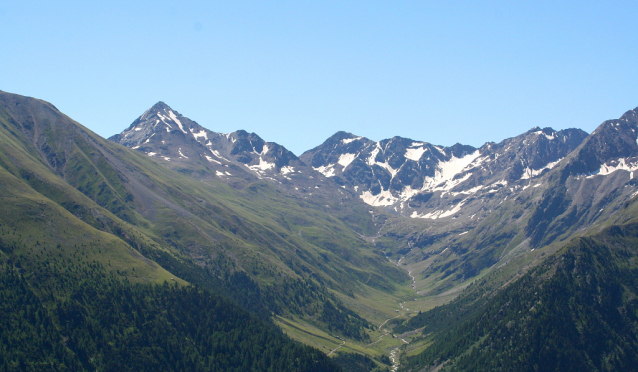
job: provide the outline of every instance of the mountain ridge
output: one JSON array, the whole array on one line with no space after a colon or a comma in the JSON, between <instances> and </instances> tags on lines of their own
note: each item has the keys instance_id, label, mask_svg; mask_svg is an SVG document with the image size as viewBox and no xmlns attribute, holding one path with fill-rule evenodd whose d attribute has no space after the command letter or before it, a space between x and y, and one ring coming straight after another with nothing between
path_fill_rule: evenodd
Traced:
<instances>
[{"instance_id":1,"label":"mountain ridge","mask_svg":"<svg viewBox=\"0 0 638 372\"><path fill-rule=\"evenodd\" d=\"M294 154L278 144L264 141L258 135L241 130L230 133L220 133L214 132L183 116L161 101L147 110L122 132L109 138L111 140L142 152L149 156L158 158L168 163L183 162L187 159L188 167L184 167L182 171L197 164L201 176L215 177L223 179L234 178L243 181L252 181L266 177L274 177L280 181L284 181L297 173L295 167L304 166Z\"/></svg>"},{"instance_id":2,"label":"mountain ridge","mask_svg":"<svg viewBox=\"0 0 638 372\"><path fill-rule=\"evenodd\" d=\"M460 144L444 147L397 136L377 142L343 131L337 132L320 145L296 158L304 169L295 179L284 181L272 172L267 177L265 171L272 169L285 169L285 159L275 168L275 161L263 160L264 146L271 146L256 135L240 131L222 135L211 132L211 136L224 137L220 143L207 142L207 151L219 153L225 150L226 159L239 164L286 191L321 205L337 198L356 206L355 198L381 210L370 210L378 226L376 243L388 257L398 259L407 254L404 264L412 264L427 277L444 267L449 268L435 277L465 280L511 256L511 252L521 252L551 243L566 233L564 228L547 233L544 228L553 215L543 212L543 205L554 205L540 194L543 190L555 199L565 194L549 175L567 161L572 152L591 136L579 129L554 130L537 126L518 136L506 139L499 143L489 142L479 148ZM437 251L444 252L451 248L443 265L420 264ZM141 143L149 143L156 132L127 145L155 157L157 153L147 148L138 148ZM149 109L121 135L133 135ZM388 219L387 213L412 218L414 223L401 222L393 217ZM429 294L431 279L420 286ZM202 129L189 127L195 141L200 139L193 134ZM583 221L579 226L588 226L599 219ZM459 262L452 266L458 275L449 276L452 262ZM526 210L520 210L519 202L526 199ZM238 143L233 134L249 139ZM194 163L184 156L184 164ZM173 116L172 111L161 117ZM111 138L126 144L121 138ZM494 236L500 236L496 245ZM195 147L201 148L201 140ZM547 183L555 186L541 186ZM504 209L510 212L496 212Z\"/></svg>"},{"instance_id":3,"label":"mountain ridge","mask_svg":"<svg viewBox=\"0 0 638 372\"><path fill-rule=\"evenodd\" d=\"M314 326L346 338L363 339L368 337L369 322L346 307L344 300L367 296L378 291L391 298L400 283L408 279L406 274L389 263L374 247L336 217L314 207L302 197L286 194L267 181L258 179L242 188L236 189L216 179L204 182L161 165L148 156L100 138L57 111L48 111L39 101L9 95L0 97L0 103L19 101L19 105L9 103L4 113L11 112L3 124L13 138L23 144L22 148L5 148L5 159L18 159L17 154L29 154L39 165L38 169L25 168L24 162L14 163L10 160L5 164L20 178L67 211L90 223L103 233L116 235L139 252L134 255L142 261L154 259L157 266L168 270L162 275L213 289L231 298L239 304L263 317L276 315L306 319ZM349 224L365 234L372 222L368 212L363 211L349 217ZM172 130L182 139L184 133L176 124ZM40 182L44 175L52 171L51 182ZM53 185L61 185L72 197L60 192ZM333 201L334 207L324 206L325 210L335 210L341 201ZM184 131L191 129L183 124Z\"/></svg>"},{"instance_id":4,"label":"mountain ridge","mask_svg":"<svg viewBox=\"0 0 638 372\"><path fill-rule=\"evenodd\" d=\"M275 317L286 331L326 352L362 352L373 359L348 356L338 359L345 363L382 367L382 356L409 342L417 349L432 340L412 329L406 339L383 339L393 329L405 329L418 309L424 311L457 298L461 303L476 294L475 282L495 294L564 253L568 244L634 221L638 213L638 179L638 111L629 109L620 119L607 120L589 135L577 129L532 128L521 135L477 148L460 144L445 147L397 136L377 142L340 130L320 145L298 157L283 147L242 130L224 134L210 131L159 101L141 115L124 131L108 142L76 123L45 102L2 93L0 97L0 177L8 200L19 200L29 208L10 205L9 214L0 218L1 262L25 272L48 260L55 264L98 261L107 271L132 281L192 283L232 298L236 303L265 318ZM37 213L52 217L53 229ZM448 332L452 329L442 325L435 332ZM632 239L633 228L622 233ZM79 236L66 232L75 228Z\"/></svg>"}]
</instances>

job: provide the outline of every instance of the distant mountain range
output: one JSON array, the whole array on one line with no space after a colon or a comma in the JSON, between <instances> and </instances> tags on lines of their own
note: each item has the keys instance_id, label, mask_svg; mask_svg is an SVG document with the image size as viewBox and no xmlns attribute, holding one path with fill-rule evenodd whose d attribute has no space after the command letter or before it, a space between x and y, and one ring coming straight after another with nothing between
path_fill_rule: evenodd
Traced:
<instances>
[{"instance_id":1,"label":"distant mountain range","mask_svg":"<svg viewBox=\"0 0 638 372\"><path fill-rule=\"evenodd\" d=\"M205 164L210 173L234 185L253 177L270 179L275 185L293 192L322 188L321 196L330 200L337 191L377 208L370 210L379 229L373 240L387 256L401 262L414 278L414 287L423 297L445 295L455 288L462 288L482 273L499 272L506 264L515 270L535 265L575 236L583 236L609 225L630 222L636 215L633 205L638 188L633 176L638 167L637 110L628 111L619 119L605 122L590 135L579 129L556 130L536 127L518 136L496 143L487 143L480 148L459 144L449 147L438 146L422 141L398 137L376 142L347 132L338 132L319 146L304 153L298 158L282 147L241 131L223 135L188 125L178 132L147 131L140 123L146 118L156 127L162 123L175 127L178 116L169 109L156 118L157 104L113 140L168 162L178 154L181 165L168 166L192 168L183 149L195 150L193 164ZM187 137L191 146L165 139L170 134ZM244 172L235 174L226 171L231 162Z\"/></svg>"},{"instance_id":2,"label":"distant mountain range","mask_svg":"<svg viewBox=\"0 0 638 372\"><path fill-rule=\"evenodd\" d=\"M635 110L629 111L620 120L607 122L590 135L579 129L556 130L536 127L518 136L496 143L488 143L479 148L459 144L449 147L436 146L426 142L398 137L377 142L345 132L338 132L319 146L297 157L280 145L262 140L259 136L241 131L225 134L213 132L184 117L161 102L149 109L125 130L110 139L155 158L166 166L201 179L215 178L239 188L258 179L264 179L291 194L328 204L337 200L355 205L357 198L389 215L389 223L379 225L379 237L392 237L394 247L383 247L387 255L407 255L404 262L417 264L446 249L445 263L422 266L417 269L429 275L436 273L463 281L494 265L507 261L520 252L548 245L608 219L613 210L604 207L619 205L629 200L635 188L628 178L635 171L632 155L637 155ZM399 222L401 229L389 228L394 216L405 216L425 223ZM595 183L596 176L611 176L616 182ZM427 285L423 287L429 291L447 285L445 281L437 280L434 287ZM567 195L567 183L592 186L580 186ZM617 190L618 182L624 182L622 193ZM448 274L439 272L444 265ZM594 195L606 195L600 201Z\"/></svg>"},{"instance_id":3,"label":"distant mountain range","mask_svg":"<svg viewBox=\"0 0 638 372\"><path fill-rule=\"evenodd\" d=\"M365 202L371 205L392 207L395 211L412 217L436 219L451 216L457 212L445 211L445 202L427 203L433 196L435 200L444 199L444 195L467 195L463 203L469 198L493 192L503 187L528 183L553 167L583 141L588 134L581 130L570 129L557 132L549 128L541 129L537 127L520 136L508 139L498 144L488 143L478 149L470 146L458 144L451 147L443 147L399 137L376 142L342 132L337 133L321 145L303 154L301 158L338 184L355 190Z\"/></svg>"},{"instance_id":4,"label":"distant mountain range","mask_svg":"<svg viewBox=\"0 0 638 372\"><path fill-rule=\"evenodd\" d=\"M197 310L197 303L214 303L239 316L234 324L251 324L253 335L276 324L289 336L332 356L332 362L313 349L305 360L291 340L267 332L263 334L295 357L277 361L285 371L320 363L323 368L368 371L393 367L416 371L425 368L481 370L481 366L539 370L610 370L632 366L637 348L636 288L636 238L638 180L638 109L628 111L618 119L604 122L591 135L579 129L533 128L518 136L477 148L460 144L444 148L419 140L396 137L378 142L341 131L299 157L280 145L241 130L226 134L213 132L158 101L121 133L106 141L58 111L53 105L36 99L0 92L0 197L4 214L0 218L0 288L11 293L12 305L0 310L27 327L2 329L3 344L14 344L27 333L50 353L55 363L81 369L112 368L108 355L120 355L140 366L145 355L164 370L180 369L155 353L162 348L180 349L180 355L199 355L192 364L212 363L197 346L178 342L195 337L187 324L202 322L221 339L219 320ZM149 319L166 319L167 309L183 300L186 305L180 312L181 325L161 333L171 346L158 339L145 340L157 349L143 349L139 328L160 335ZM109 309L122 312L118 328L73 334L107 318L96 297ZM5 369L25 367L34 354L7 348ZM144 323L123 315L128 303L109 298L105 293L123 293L144 315ZM271 354L251 354L253 338L246 337L241 356L262 367ZM99 351L120 342L132 345L127 349L111 349L107 355ZM548 351L528 340L541 340L554 348ZM601 343L596 351L588 349L591 339ZM47 337L36 336L36 329L48 329ZM570 362L570 355L578 355L582 363ZM521 354L518 362L507 358Z\"/></svg>"}]
</instances>

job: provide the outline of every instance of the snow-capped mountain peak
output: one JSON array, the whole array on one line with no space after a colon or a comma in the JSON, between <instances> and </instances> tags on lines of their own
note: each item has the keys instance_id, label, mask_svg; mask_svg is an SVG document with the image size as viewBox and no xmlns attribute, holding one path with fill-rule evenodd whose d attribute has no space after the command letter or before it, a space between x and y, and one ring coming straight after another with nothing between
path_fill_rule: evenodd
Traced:
<instances>
[{"instance_id":1,"label":"snow-capped mountain peak","mask_svg":"<svg viewBox=\"0 0 638 372\"><path fill-rule=\"evenodd\" d=\"M278 144L265 141L254 133L249 133L243 130L225 134L212 131L185 117L164 103L160 101L147 110L121 133L109 139L141 152L160 161L164 161L172 167L184 172L198 172L199 177L214 177L233 184L265 178L282 182L290 179L307 167L294 154Z\"/></svg>"},{"instance_id":2,"label":"snow-capped mountain peak","mask_svg":"<svg viewBox=\"0 0 638 372\"><path fill-rule=\"evenodd\" d=\"M395 137L377 142L345 132L338 132L319 146L303 154L301 159L338 184L356 191L365 202L374 206L392 207L398 212L417 217L425 199L429 200L444 199L446 195L477 195L481 192L494 192L495 188L518 182L522 183L539 176L556 165L586 137L586 133L579 130L556 131L550 128L535 127L522 135L505 140L498 144L488 143L480 148L459 144L447 147L400 137ZM443 212L435 215L439 217L447 215ZM440 197L432 199L432 194Z\"/></svg>"}]
</instances>

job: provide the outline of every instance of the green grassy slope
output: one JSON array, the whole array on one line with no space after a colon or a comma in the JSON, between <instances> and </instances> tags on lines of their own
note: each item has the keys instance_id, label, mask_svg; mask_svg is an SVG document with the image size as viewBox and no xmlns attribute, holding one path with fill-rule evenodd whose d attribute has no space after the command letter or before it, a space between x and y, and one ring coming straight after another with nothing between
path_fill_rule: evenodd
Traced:
<instances>
[{"instance_id":1,"label":"green grassy slope","mask_svg":"<svg viewBox=\"0 0 638 372\"><path fill-rule=\"evenodd\" d=\"M98 262L107 266L108 270L121 272L135 281L154 282L162 282L175 276L148 258L143 256L134 247L143 244L147 251L154 250L162 252L162 248L151 240L131 229L106 210L100 207L54 175L28 152L20 148L14 137L8 136L6 128L1 128L0 133L0 193L2 212L0 216L0 241L3 247L10 247L10 254L27 256L30 261L44 261L53 255L68 259L73 257L83 262ZM49 194L61 204L36 191L47 188ZM118 230L128 238L123 239L116 235L105 230ZM70 206L68 211L62 206Z\"/></svg>"},{"instance_id":2,"label":"green grassy slope","mask_svg":"<svg viewBox=\"0 0 638 372\"><path fill-rule=\"evenodd\" d=\"M64 155L65 162L88 173L50 166L51 157L46 157L20 131L14 116L0 108L0 299L0 342L0 371L169 370L291 370L339 370L320 352L293 342L273 327L211 291L193 287L174 273L179 272L196 279L199 275L213 282L205 271L194 272L195 265L191 257L175 249L153 233L149 222L119 199L120 194L113 192L123 185L108 180L118 174L89 147L68 142ZM73 132L62 131L56 135L64 140L73 139ZM67 180L81 186L76 189Z\"/></svg>"},{"instance_id":3,"label":"green grassy slope","mask_svg":"<svg viewBox=\"0 0 638 372\"><path fill-rule=\"evenodd\" d=\"M200 181L165 168L143 155L101 138L62 114L46 102L0 92L0 138L3 142L0 163L4 171L81 222L119 242L127 249L137 252L142 262L156 263L174 276L215 289L263 316L273 313L299 315L313 321L316 326L348 337L365 338L364 328L370 326L343 305L342 298L367 298L380 291L391 294L409 279L404 272L387 262L383 255L354 231L352 225L358 225L361 232L369 231L371 222L365 210L344 224L342 211L334 213L313 207L311 201L287 195L264 180L239 191L220 183ZM60 244L74 241L72 235L56 227ZM124 262L118 270L132 272Z\"/></svg>"}]
</instances>

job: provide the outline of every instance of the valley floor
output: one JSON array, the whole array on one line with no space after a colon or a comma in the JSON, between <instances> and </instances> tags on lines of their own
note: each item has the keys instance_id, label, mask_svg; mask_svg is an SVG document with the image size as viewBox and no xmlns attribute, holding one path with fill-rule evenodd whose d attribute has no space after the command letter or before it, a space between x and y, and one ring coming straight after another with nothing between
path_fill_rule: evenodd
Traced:
<instances>
[{"instance_id":1,"label":"valley floor","mask_svg":"<svg viewBox=\"0 0 638 372\"><path fill-rule=\"evenodd\" d=\"M361 301L358 305L357 310L365 309L362 313L366 315L369 321L375 325L375 330L368 330L369 342L362 342L343 338L321 330L300 318L291 318L277 317L276 322L281 329L290 337L305 344L310 345L333 357L345 353L354 353L366 355L378 363L380 370L384 370L384 364L381 362L382 358L390 361L390 365L385 365L388 370L396 372L399 368L402 355L413 355L427 347L421 342L412 343L413 339L420 333L416 330L399 334L393 333L393 329L418 313L446 303L454 299L459 292L455 291L437 296L423 296L419 294L417 279L412 274L412 268L403 262L403 256L397 261L391 261L397 266L406 271L412 280L391 296L386 293L380 292L373 299L356 299ZM353 307L355 301L345 299L349 307Z\"/></svg>"}]
</instances>

